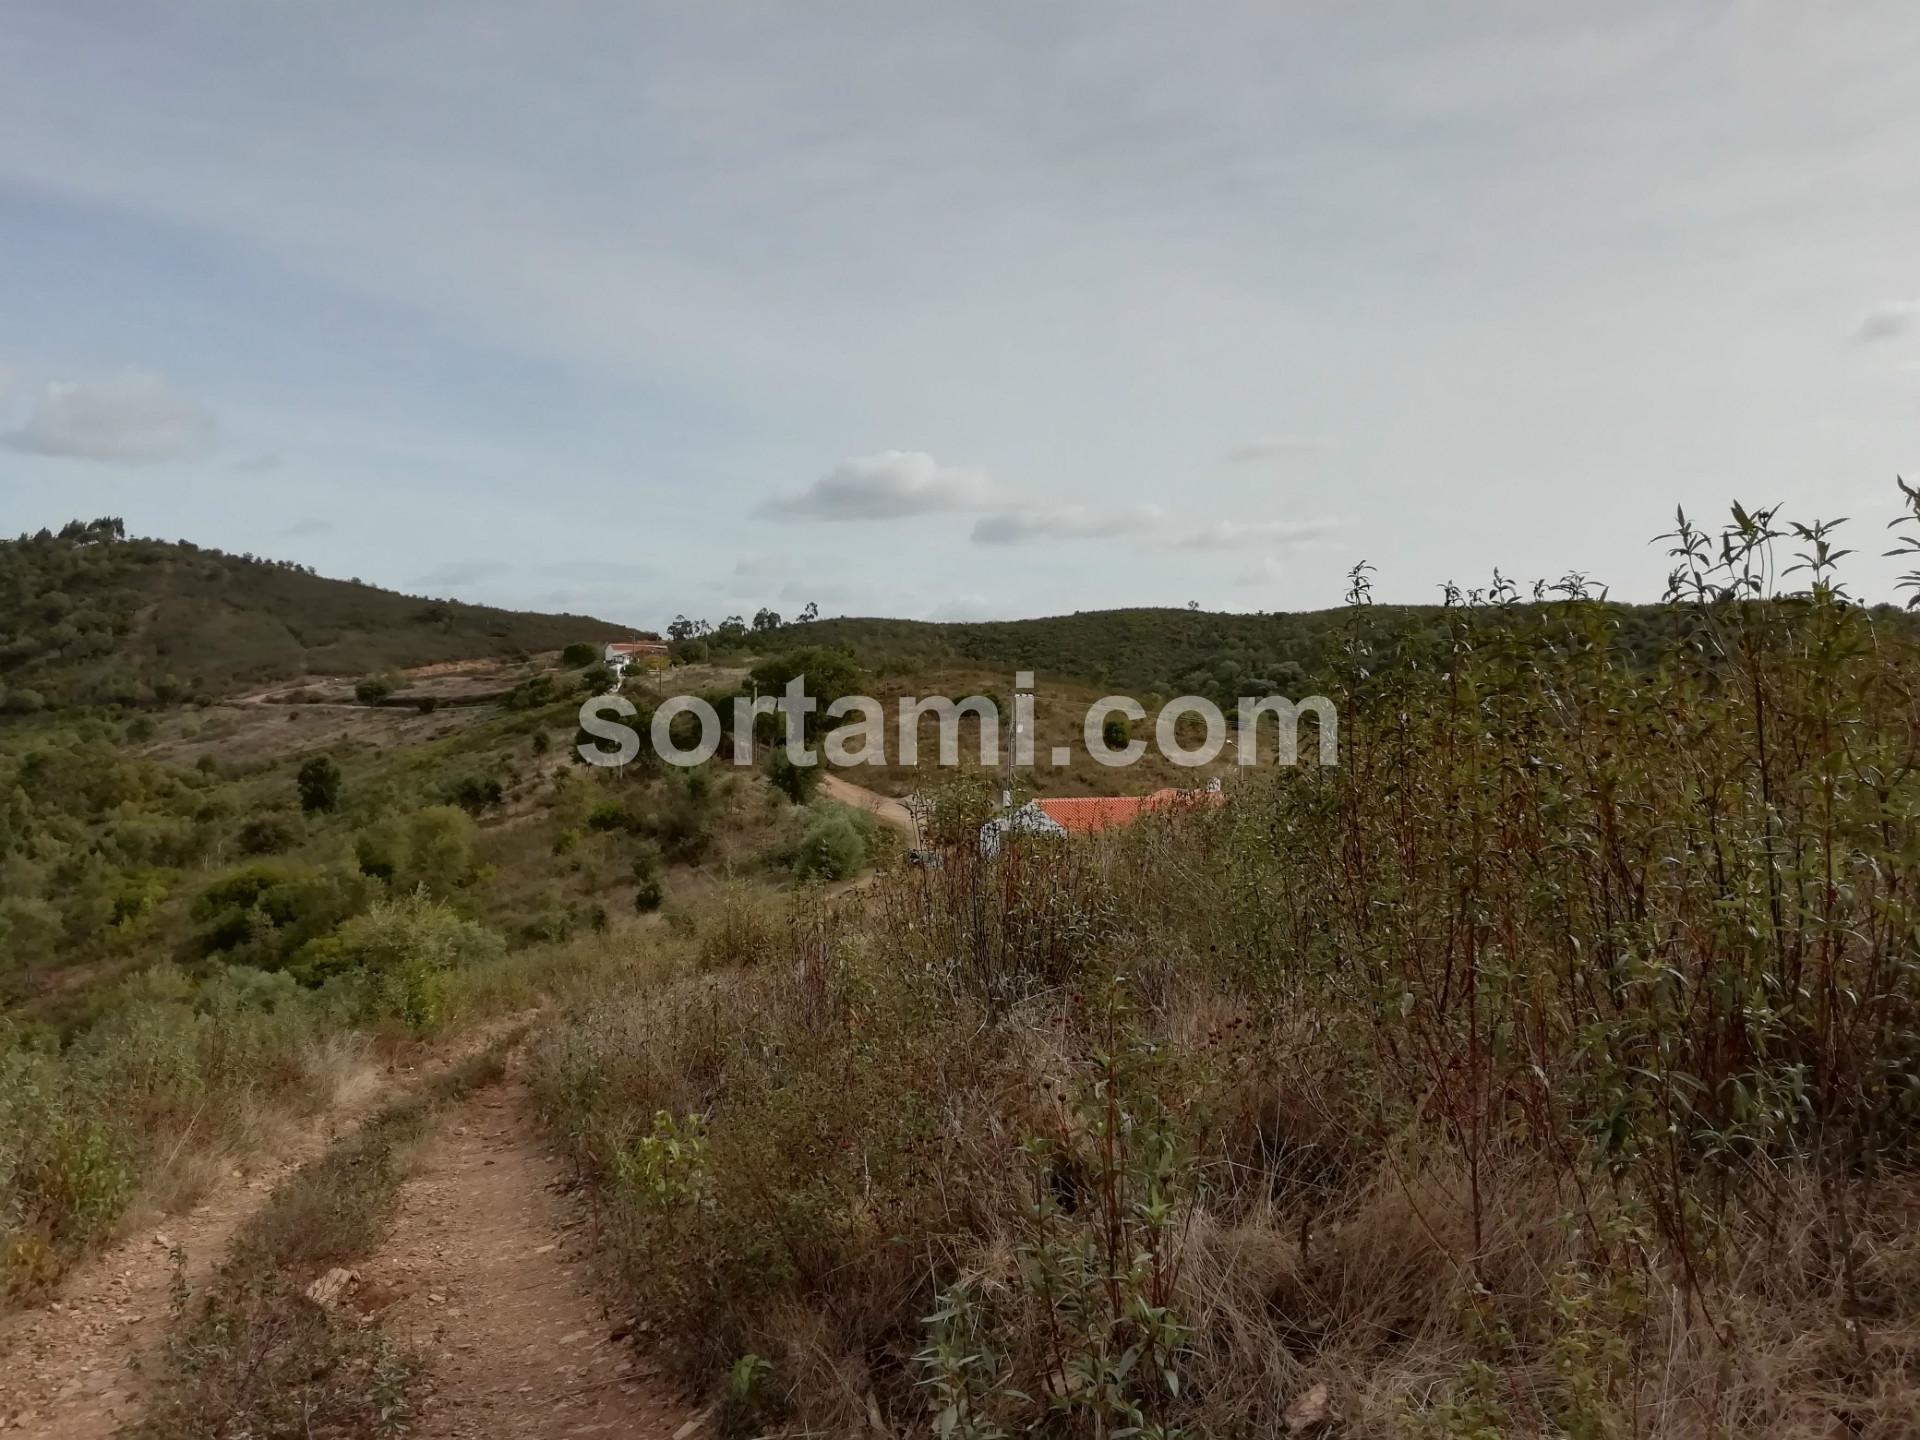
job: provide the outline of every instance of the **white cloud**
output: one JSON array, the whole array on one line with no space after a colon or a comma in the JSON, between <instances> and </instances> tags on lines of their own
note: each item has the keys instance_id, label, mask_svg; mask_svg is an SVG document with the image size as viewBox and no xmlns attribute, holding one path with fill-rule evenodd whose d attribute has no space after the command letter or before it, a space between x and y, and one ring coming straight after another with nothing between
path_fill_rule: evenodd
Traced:
<instances>
[{"instance_id":1,"label":"white cloud","mask_svg":"<svg viewBox=\"0 0 1920 1440\"><path fill-rule=\"evenodd\" d=\"M1854 338L1863 344L1899 338L1920 327L1920 300L1885 302L1869 310L1861 319L1854 332Z\"/></svg>"},{"instance_id":2,"label":"white cloud","mask_svg":"<svg viewBox=\"0 0 1920 1440\"><path fill-rule=\"evenodd\" d=\"M1245 465L1260 464L1287 457L1310 453L1318 448L1314 442L1297 437L1266 437L1248 441L1232 448L1223 457L1223 463L1231 465Z\"/></svg>"},{"instance_id":3,"label":"white cloud","mask_svg":"<svg viewBox=\"0 0 1920 1440\"><path fill-rule=\"evenodd\" d=\"M336 527L333 521L319 517L310 516L299 519L287 526L281 533L289 537L302 537L318 535L332 532Z\"/></svg>"},{"instance_id":4,"label":"white cloud","mask_svg":"<svg viewBox=\"0 0 1920 1440\"><path fill-rule=\"evenodd\" d=\"M1273 521L1245 522L1221 520L1168 542L1170 548L1187 550L1214 551L1246 548L1258 545L1291 545L1327 538L1337 528L1331 520L1314 519L1298 521Z\"/></svg>"},{"instance_id":5,"label":"white cloud","mask_svg":"<svg viewBox=\"0 0 1920 1440\"><path fill-rule=\"evenodd\" d=\"M1065 505L1023 510L1013 510L986 516L975 523L971 538L976 544L1007 545L1049 540L1110 538L1146 534L1165 523L1167 513L1157 505L1094 507L1082 505Z\"/></svg>"},{"instance_id":6,"label":"white cloud","mask_svg":"<svg viewBox=\"0 0 1920 1440\"><path fill-rule=\"evenodd\" d=\"M139 463L182 459L204 452L212 443L215 427L212 417L196 402L157 373L130 371L81 381L48 381L18 427L2 437L9 448L30 453L106 462Z\"/></svg>"},{"instance_id":7,"label":"white cloud","mask_svg":"<svg viewBox=\"0 0 1920 1440\"><path fill-rule=\"evenodd\" d=\"M1289 570L1277 556L1262 555L1252 568L1236 577L1235 584L1243 587L1260 586L1274 583L1288 578Z\"/></svg>"},{"instance_id":8,"label":"white cloud","mask_svg":"<svg viewBox=\"0 0 1920 1440\"><path fill-rule=\"evenodd\" d=\"M838 521L900 518L927 514L972 512L1006 502L981 470L942 465L927 453L890 450L872 455L848 458L797 495L771 500L763 507L766 513L786 518Z\"/></svg>"}]
</instances>

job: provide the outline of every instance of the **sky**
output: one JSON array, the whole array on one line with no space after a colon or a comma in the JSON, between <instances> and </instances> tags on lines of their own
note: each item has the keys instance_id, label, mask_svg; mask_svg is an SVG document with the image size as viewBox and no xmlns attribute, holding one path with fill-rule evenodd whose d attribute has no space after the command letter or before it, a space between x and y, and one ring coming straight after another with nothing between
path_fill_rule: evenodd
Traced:
<instances>
[{"instance_id":1,"label":"sky","mask_svg":"<svg viewBox=\"0 0 1920 1440\"><path fill-rule=\"evenodd\" d=\"M319 0L8 0L0 9L0 534L115 513L135 532L291 559L404 590L649 624L760 608L960 620L1152 604L1270 611L1338 605L1350 565L1372 562L1381 600L1432 601L1443 583L1583 572L1629 600L1658 597L1675 506L1713 518L1735 498L1807 519L1848 517L1861 593L1890 599L1894 476L1920 477L1920 11L1909 4L1472 5L728 3Z\"/></svg>"}]
</instances>

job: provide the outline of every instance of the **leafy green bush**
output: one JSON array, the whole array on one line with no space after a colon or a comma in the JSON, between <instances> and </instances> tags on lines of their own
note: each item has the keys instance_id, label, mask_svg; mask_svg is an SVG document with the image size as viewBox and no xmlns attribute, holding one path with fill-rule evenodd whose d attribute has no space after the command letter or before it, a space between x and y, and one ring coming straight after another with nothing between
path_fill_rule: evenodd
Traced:
<instances>
[{"instance_id":1,"label":"leafy green bush","mask_svg":"<svg viewBox=\"0 0 1920 1440\"><path fill-rule=\"evenodd\" d=\"M594 664L600 656L600 648L588 642L579 641L566 644L561 653L560 662L563 667L571 669L581 669Z\"/></svg>"},{"instance_id":2,"label":"leafy green bush","mask_svg":"<svg viewBox=\"0 0 1920 1440\"><path fill-rule=\"evenodd\" d=\"M797 879L845 880L856 874L865 863L866 845L852 820L843 813L833 813L814 821L802 838L796 852L794 868Z\"/></svg>"},{"instance_id":3,"label":"leafy green bush","mask_svg":"<svg viewBox=\"0 0 1920 1440\"><path fill-rule=\"evenodd\" d=\"M419 893L376 902L369 911L346 922L333 934L304 946L289 968L292 974L307 986L343 979L358 998L360 1013L369 1018L394 1018L418 1032L432 1029L441 1017L443 980L452 971L500 958L505 946L496 932L462 918L442 903Z\"/></svg>"},{"instance_id":4,"label":"leafy green bush","mask_svg":"<svg viewBox=\"0 0 1920 1440\"><path fill-rule=\"evenodd\" d=\"M500 805L505 797L503 784L499 777L473 774L459 778L447 787L446 793L449 800L470 814L476 815Z\"/></svg>"},{"instance_id":5,"label":"leafy green bush","mask_svg":"<svg viewBox=\"0 0 1920 1440\"><path fill-rule=\"evenodd\" d=\"M254 817L243 823L236 836L236 844L241 853L249 855L269 855L282 853L298 844L301 837L300 827L292 817L275 813L269 813Z\"/></svg>"}]
</instances>

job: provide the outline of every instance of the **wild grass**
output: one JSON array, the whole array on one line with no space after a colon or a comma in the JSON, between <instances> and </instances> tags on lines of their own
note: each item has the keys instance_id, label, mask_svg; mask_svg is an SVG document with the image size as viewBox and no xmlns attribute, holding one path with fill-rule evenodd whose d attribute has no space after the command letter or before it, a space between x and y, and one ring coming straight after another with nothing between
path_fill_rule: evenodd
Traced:
<instances>
[{"instance_id":1,"label":"wild grass","mask_svg":"<svg viewBox=\"0 0 1920 1440\"><path fill-rule=\"evenodd\" d=\"M1360 572L1339 630L1340 767L1248 776L1218 813L1155 820L1099 844L1018 843L990 862L958 847L943 868L890 875L867 903L802 897L750 944L714 942L703 963L670 963L656 985L590 992L538 1045L534 1077L546 1114L600 1194L609 1249L637 1308L690 1376L725 1390L742 1427L836 1432L873 1424L952 1435L1259 1435L1333 1427L1357 1436L1907 1436L1920 1409L1920 1188L1913 1118L1920 1099L1920 713L1911 640L1845 595L1832 529L1741 511L1720 535L1679 524L1659 646L1621 642L1617 615L1575 578L1525 597L1506 582L1450 597L1430 635L1382 638Z\"/></svg>"}]
</instances>

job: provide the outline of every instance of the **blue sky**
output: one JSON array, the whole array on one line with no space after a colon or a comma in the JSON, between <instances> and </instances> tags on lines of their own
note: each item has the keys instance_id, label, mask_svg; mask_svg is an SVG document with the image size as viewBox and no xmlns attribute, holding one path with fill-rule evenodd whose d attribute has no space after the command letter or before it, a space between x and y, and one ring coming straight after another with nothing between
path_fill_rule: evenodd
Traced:
<instances>
[{"instance_id":1,"label":"blue sky","mask_svg":"<svg viewBox=\"0 0 1920 1440\"><path fill-rule=\"evenodd\" d=\"M1139 603L1270 610L1336 604L1350 563L1373 560L1385 598L1432 599L1440 581L1582 570L1650 599L1664 568L1650 544L1678 504L1713 513L1733 497L1855 519L1854 543L1877 552L1897 473L1920 475L1920 17L1908 6L1543 6L785 5L251 3L15 0L0 12L0 532L117 512L136 530L288 557L405 589L646 622L757 607L943 617L1034 614Z\"/></svg>"}]
</instances>

